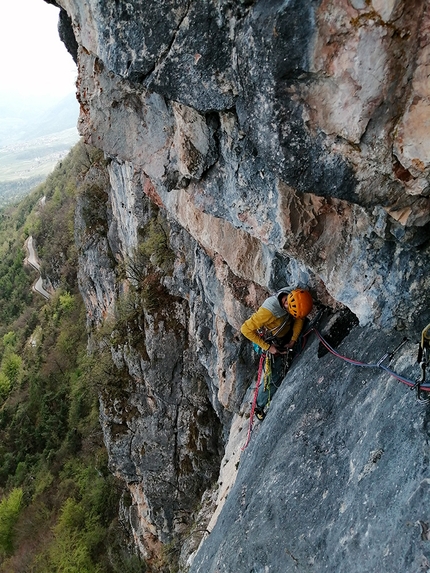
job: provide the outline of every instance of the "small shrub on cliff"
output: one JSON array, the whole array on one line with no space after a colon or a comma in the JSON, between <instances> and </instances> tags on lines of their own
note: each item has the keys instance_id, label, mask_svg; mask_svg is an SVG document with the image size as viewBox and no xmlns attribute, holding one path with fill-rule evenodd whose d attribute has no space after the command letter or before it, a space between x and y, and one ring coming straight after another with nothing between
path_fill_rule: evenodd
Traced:
<instances>
[{"instance_id":1,"label":"small shrub on cliff","mask_svg":"<svg viewBox=\"0 0 430 573\"><path fill-rule=\"evenodd\" d=\"M132 289L140 307L144 308L149 313L153 313L162 308L169 299L169 294L167 290L163 285L163 277L167 268L171 268L174 258L172 251L163 245L150 256L148 254L150 251L148 243L143 243L138 249L134 259L128 262L127 269L127 277L132 283Z\"/></svg>"},{"instance_id":2,"label":"small shrub on cliff","mask_svg":"<svg viewBox=\"0 0 430 573\"><path fill-rule=\"evenodd\" d=\"M163 274L171 274L175 257L175 255L169 244L167 222L159 211L155 210L155 213L151 219L140 232L140 242L133 257L126 263L126 272L127 278L137 285L142 284L148 274L157 270Z\"/></svg>"},{"instance_id":3,"label":"small shrub on cliff","mask_svg":"<svg viewBox=\"0 0 430 573\"><path fill-rule=\"evenodd\" d=\"M85 185L81 191L81 195L83 199L83 206L82 213L85 224L88 231L95 232L100 235L105 236L108 230L107 215L107 210L108 196L106 191L108 183L101 175L100 177L100 181Z\"/></svg>"},{"instance_id":4,"label":"small shrub on cliff","mask_svg":"<svg viewBox=\"0 0 430 573\"><path fill-rule=\"evenodd\" d=\"M159 213L154 221L152 219L145 229L143 242L140 244L139 249L141 254L147 257L152 264L167 273L171 271L175 256L173 251L170 247L168 239L168 232L165 222Z\"/></svg>"}]
</instances>

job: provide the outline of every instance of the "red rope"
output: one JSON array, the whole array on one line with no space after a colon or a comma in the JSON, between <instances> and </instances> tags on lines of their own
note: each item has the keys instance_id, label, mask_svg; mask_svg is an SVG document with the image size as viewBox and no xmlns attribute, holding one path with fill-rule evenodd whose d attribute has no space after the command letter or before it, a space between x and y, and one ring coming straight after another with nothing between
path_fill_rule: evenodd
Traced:
<instances>
[{"instance_id":1,"label":"red rope","mask_svg":"<svg viewBox=\"0 0 430 573\"><path fill-rule=\"evenodd\" d=\"M347 362L357 366L372 367L376 366L376 364L367 364L354 359L352 359L342 355L332 348L326 340L322 336L316 328L312 328L313 332L316 334L320 341L327 350L335 356Z\"/></svg>"},{"instance_id":2,"label":"red rope","mask_svg":"<svg viewBox=\"0 0 430 573\"><path fill-rule=\"evenodd\" d=\"M253 422L256 405L257 400L258 392L260 386L264 363L266 358L266 354L262 353L260 358L258 374L257 381L252 404L250 414L250 419L248 431L247 438L246 442L242 448L243 452L249 443L252 431L253 426Z\"/></svg>"}]
</instances>

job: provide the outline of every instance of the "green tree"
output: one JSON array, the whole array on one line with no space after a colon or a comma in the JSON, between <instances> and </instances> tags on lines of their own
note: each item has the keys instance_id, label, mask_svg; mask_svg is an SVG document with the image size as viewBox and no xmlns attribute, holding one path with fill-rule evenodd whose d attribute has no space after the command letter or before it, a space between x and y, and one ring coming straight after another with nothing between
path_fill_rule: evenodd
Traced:
<instances>
[{"instance_id":1,"label":"green tree","mask_svg":"<svg viewBox=\"0 0 430 573\"><path fill-rule=\"evenodd\" d=\"M23 492L21 488L16 488L11 491L7 497L0 502L0 550L5 554L11 553L13 548L13 539L14 527L17 521L22 505Z\"/></svg>"},{"instance_id":2,"label":"green tree","mask_svg":"<svg viewBox=\"0 0 430 573\"><path fill-rule=\"evenodd\" d=\"M54 541L49 551L50 570L63 573L101 573L101 569L93 561L91 556L93 548L100 541L103 536L103 531L98 525L95 519L89 518L81 504L71 498L67 499L62 508L60 517L54 529Z\"/></svg>"},{"instance_id":3,"label":"green tree","mask_svg":"<svg viewBox=\"0 0 430 573\"><path fill-rule=\"evenodd\" d=\"M21 376L22 368L22 358L14 352L6 352L3 358L1 365L0 371L10 380L11 386L19 382Z\"/></svg>"},{"instance_id":4,"label":"green tree","mask_svg":"<svg viewBox=\"0 0 430 573\"><path fill-rule=\"evenodd\" d=\"M14 348L16 343L16 333L12 331L7 332L3 337L3 343L5 347L10 347Z\"/></svg>"},{"instance_id":5,"label":"green tree","mask_svg":"<svg viewBox=\"0 0 430 573\"><path fill-rule=\"evenodd\" d=\"M7 395L9 392L11 388L11 382L9 378L1 371L0 372L0 398L4 399Z\"/></svg>"}]
</instances>

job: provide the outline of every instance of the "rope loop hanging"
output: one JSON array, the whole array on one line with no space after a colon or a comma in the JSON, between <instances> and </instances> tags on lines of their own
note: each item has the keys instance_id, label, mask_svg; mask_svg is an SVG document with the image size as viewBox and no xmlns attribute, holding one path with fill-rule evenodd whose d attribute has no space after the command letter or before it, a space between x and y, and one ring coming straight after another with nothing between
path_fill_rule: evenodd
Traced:
<instances>
[{"instance_id":1,"label":"rope loop hanging","mask_svg":"<svg viewBox=\"0 0 430 573\"><path fill-rule=\"evenodd\" d=\"M256 387L254 393L250 414L249 426L248 431L247 438L246 442L242 448L242 452L248 446L250 439L252 431L255 411L258 393L262 378L263 370L265 367L266 362L268 353L263 352L260 357L257 379Z\"/></svg>"}]
</instances>

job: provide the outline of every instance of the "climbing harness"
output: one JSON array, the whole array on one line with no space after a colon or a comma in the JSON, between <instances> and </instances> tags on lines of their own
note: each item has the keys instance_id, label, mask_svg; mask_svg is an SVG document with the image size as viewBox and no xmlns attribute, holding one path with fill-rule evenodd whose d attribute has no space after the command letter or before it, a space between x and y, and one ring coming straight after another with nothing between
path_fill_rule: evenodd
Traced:
<instances>
[{"instance_id":1,"label":"climbing harness","mask_svg":"<svg viewBox=\"0 0 430 573\"><path fill-rule=\"evenodd\" d=\"M271 330L264 326L258 329L257 332L258 334L266 343L277 346L279 342L277 335L285 328L288 323L292 322L292 316L288 314L279 326Z\"/></svg>"}]
</instances>

